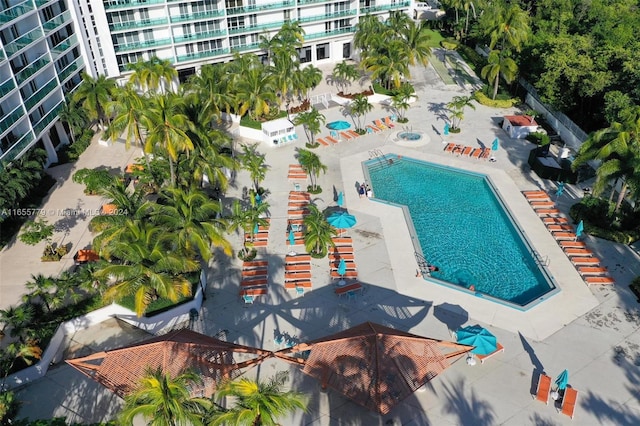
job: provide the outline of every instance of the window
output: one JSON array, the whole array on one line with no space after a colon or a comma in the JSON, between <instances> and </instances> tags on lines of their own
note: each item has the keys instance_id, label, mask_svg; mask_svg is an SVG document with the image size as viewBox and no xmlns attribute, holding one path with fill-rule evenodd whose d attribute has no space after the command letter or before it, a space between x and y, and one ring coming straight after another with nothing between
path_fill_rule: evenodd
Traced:
<instances>
[{"instance_id":1,"label":"window","mask_svg":"<svg viewBox=\"0 0 640 426\"><path fill-rule=\"evenodd\" d=\"M244 28L245 24L243 15L239 17L232 17L228 18L228 29L231 30L242 28Z\"/></svg>"},{"instance_id":2,"label":"window","mask_svg":"<svg viewBox=\"0 0 640 426\"><path fill-rule=\"evenodd\" d=\"M343 46L343 58L346 59L350 58L351 56L351 43L344 43Z\"/></svg>"},{"instance_id":3,"label":"window","mask_svg":"<svg viewBox=\"0 0 640 426\"><path fill-rule=\"evenodd\" d=\"M235 37L230 37L230 45L232 49L236 48L247 45L246 44L246 36L233 36Z\"/></svg>"},{"instance_id":4,"label":"window","mask_svg":"<svg viewBox=\"0 0 640 426\"><path fill-rule=\"evenodd\" d=\"M243 5L243 0L225 0L226 8L231 8L242 7Z\"/></svg>"},{"instance_id":5,"label":"window","mask_svg":"<svg viewBox=\"0 0 640 426\"><path fill-rule=\"evenodd\" d=\"M311 55L312 51L311 50L311 46L307 46L300 49L299 50L299 58L301 63L306 63L311 62Z\"/></svg>"},{"instance_id":6,"label":"window","mask_svg":"<svg viewBox=\"0 0 640 426\"><path fill-rule=\"evenodd\" d=\"M317 60L328 59L329 57L329 46L328 42L323 44L317 45L316 50L316 54Z\"/></svg>"}]
</instances>

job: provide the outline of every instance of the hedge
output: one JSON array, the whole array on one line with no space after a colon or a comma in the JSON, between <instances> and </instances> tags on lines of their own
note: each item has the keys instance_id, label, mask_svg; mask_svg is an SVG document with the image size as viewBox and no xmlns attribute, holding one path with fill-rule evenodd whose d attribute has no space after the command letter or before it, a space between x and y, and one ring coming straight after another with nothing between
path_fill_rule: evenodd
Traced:
<instances>
[{"instance_id":1,"label":"hedge","mask_svg":"<svg viewBox=\"0 0 640 426\"><path fill-rule=\"evenodd\" d=\"M510 108L519 103L521 101L515 98L507 99L496 99L494 100L485 95L480 89L473 94L474 99L479 103L485 106L496 108Z\"/></svg>"}]
</instances>

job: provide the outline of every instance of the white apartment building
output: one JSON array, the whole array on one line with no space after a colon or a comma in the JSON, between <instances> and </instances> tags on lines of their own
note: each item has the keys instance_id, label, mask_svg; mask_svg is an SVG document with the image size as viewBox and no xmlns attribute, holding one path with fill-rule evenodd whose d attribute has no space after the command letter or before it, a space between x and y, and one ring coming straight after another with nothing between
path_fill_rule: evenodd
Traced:
<instances>
[{"instance_id":1,"label":"white apartment building","mask_svg":"<svg viewBox=\"0 0 640 426\"><path fill-rule=\"evenodd\" d=\"M305 31L304 44L299 53L301 63L338 62L353 55L352 40L359 17L370 14L386 18L391 11L409 12L411 0L6 0L0 0L0 166L20 156L32 146L43 146L47 151L51 162L57 161L56 148L62 143L69 143L64 127L56 118L65 94L73 91L81 81L80 72L84 71L95 77L100 74L119 79L128 73L127 65L156 56L173 62L182 81L204 64L229 61L235 52L264 54L259 47L259 35L274 36L285 21L298 21Z\"/></svg>"},{"instance_id":2,"label":"white apartment building","mask_svg":"<svg viewBox=\"0 0 640 426\"><path fill-rule=\"evenodd\" d=\"M80 73L85 67L74 28L75 12L69 9L65 0L0 0L0 167L17 158L33 146L39 146L47 150L50 161L57 161L56 147L68 141L67 133L57 119L58 112L63 104L65 93L73 91L81 81Z\"/></svg>"}]
</instances>

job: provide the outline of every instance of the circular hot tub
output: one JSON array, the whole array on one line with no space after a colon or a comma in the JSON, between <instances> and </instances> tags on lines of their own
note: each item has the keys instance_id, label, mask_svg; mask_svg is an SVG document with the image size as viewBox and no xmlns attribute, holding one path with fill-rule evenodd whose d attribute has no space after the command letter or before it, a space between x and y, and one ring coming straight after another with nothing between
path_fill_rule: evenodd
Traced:
<instances>
[{"instance_id":1,"label":"circular hot tub","mask_svg":"<svg viewBox=\"0 0 640 426\"><path fill-rule=\"evenodd\" d=\"M422 134L415 132L408 131L404 131L397 134L398 138L405 141L418 141L422 139Z\"/></svg>"}]
</instances>

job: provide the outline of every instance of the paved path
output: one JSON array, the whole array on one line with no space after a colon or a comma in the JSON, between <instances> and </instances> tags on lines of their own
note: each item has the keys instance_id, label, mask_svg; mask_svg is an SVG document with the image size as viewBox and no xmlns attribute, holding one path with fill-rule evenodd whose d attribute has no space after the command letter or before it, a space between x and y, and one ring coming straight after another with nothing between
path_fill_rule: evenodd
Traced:
<instances>
[{"instance_id":1,"label":"paved path","mask_svg":"<svg viewBox=\"0 0 640 426\"><path fill-rule=\"evenodd\" d=\"M640 344L640 310L627 285L640 271L637 255L625 246L587 237L587 242L617 279L616 286L586 288L518 192L537 187L553 191L553 184L535 177L525 164L531 145L525 141L508 139L498 125L501 116L515 110L495 110L478 106L476 110L467 110L456 142L472 145L489 145L496 136L502 141L493 164L443 154L440 130L444 124L444 106L454 96L467 93L468 88L444 85L430 68L413 72L420 100L409 110L409 127L424 134L422 142L413 147L397 144L394 130L316 150L329 170L318 180L324 191L314 199L320 208L334 205L334 189L345 193L345 207L358 218L358 224L347 233L353 237L359 276L367 290L355 301L335 298L326 259L312 260L314 290L299 299L282 288L284 254L291 250L286 239L287 194L294 186L286 177L287 165L295 163L295 151L302 143L274 148L263 146L270 169L264 184L271 192L268 198L272 217L268 248L260 256L269 259L270 296L249 307L237 298L241 262L220 257L208 276L207 298L194 329L213 336L223 331L229 341L276 350L274 335L284 332L301 341L319 337L369 320L434 338L451 339L450 331L462 325L479 323L490 328L507 350L482 365L470 367L461 360L383 418L372 414L331 391L322 393L317 382L279 361L270 361L247 372L248 376L264 378L283 368L291 370L291 386L310 395L309 411L280 422L289 425L426 425L536 425L540 424L631 425L640 424L640 407L638 403ZM373 148L489 173L508 199L509 205L537 249L550 255L550 269L563 291L524 314L415 278L416 265L406 224L397 209L355 195L355 182L363 179L361 163ZM111 394L65 366L59 366L44 379L22 390L19 396L27 401L22 416L43 417L66 414L70 420L99 421L113 413L118 402ZM573 422L550 406L534 401L529 394L540 370L554 377L568 367L571 385L581 392ZM568 185L558 203L564 211L583 194L579 187ZM228 196L238 196L250 181L243 171ZM328 122L342 118L340 107L323 110ZM94 349L104 338L88 336L84 341ZM378 105L368 120L390 114ZM239 248L241 238L235 235L231 241ZM130 334L116 329L113 335ZM48 404L37 404L46 395ZM119 167L129 160L123 157Z\"/></svg>"}]
</instances>

